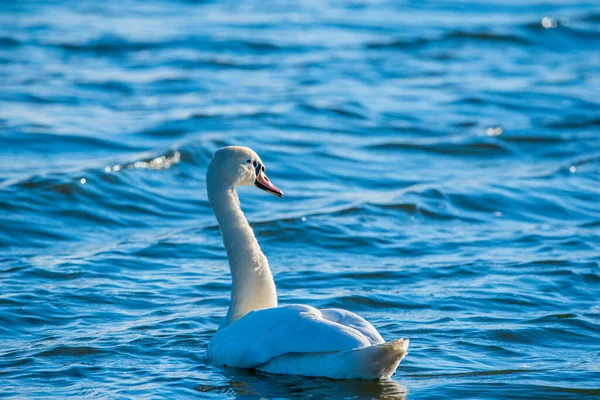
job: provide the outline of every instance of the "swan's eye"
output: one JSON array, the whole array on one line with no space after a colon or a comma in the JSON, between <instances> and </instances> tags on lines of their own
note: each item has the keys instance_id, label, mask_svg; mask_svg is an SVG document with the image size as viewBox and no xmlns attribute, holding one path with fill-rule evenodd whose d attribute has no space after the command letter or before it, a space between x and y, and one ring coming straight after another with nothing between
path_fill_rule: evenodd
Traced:
<instances>
[{"instance_id":1,"label":"swan's eye","mask_svg":"<svg viewBox=\"0 0 600 400\"><path fill-rule=\"evenodd\" d=\"M261 169L262 169L262 172L266 171L265 170L265 168L263 165Z\"/></svg>"}]
</instances>

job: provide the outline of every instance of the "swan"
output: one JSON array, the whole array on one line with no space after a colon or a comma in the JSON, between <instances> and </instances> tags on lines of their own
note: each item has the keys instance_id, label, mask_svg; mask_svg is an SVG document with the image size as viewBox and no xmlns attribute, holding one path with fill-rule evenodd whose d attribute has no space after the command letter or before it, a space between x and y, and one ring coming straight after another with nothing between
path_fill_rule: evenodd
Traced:
<instances>
[{"instance_id":1,"label":"swan","mask_svg":"<svg viewBox=\"0 0 600 400\"><path fill-rule=\"evenodd\" d=\"M308 305L290 305L278 306L275 284L266 258L258 244L253 231L242 211L235 187L254 185L265 191L281 198L284 193L270 181L265 172L265 165L254 151L246 147L230 146L216 150L207 170L207 191L209 203L217 219L229 262L232 278L231 303L224 320L208 344L207 359L213 365L255 369L271 373L333 378L338 379L385 379L391 376L407 352L409 340L399 339L386 342L373 326L357 314L341 309L317 309Z\"/></svg>"}]
</instances>

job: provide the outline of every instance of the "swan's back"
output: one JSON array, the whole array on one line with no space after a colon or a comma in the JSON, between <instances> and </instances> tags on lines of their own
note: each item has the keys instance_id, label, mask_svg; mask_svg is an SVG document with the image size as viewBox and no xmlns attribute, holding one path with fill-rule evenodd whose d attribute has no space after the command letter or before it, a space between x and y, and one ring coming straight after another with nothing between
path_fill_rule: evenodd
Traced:
<instances>
[{"instance_id":1,"label":"swan's back","mask_svg":"<svg viewBox=\"0 0 600 400\"><path fill-rule=\"evenodd\" d=\"M406 352L406 345L398 344L391 346L387 345L371 324L358 315L343 310L331 309L321 311L307 305L290 305L253 311L216 333L209 345L207 354L210 361L214 364L259 369L269 372L338 378L381 378L380 373L394 370ZM376 359L382 361L384 365L377 365L372 362Z\"/></svg>"}]
</instances>

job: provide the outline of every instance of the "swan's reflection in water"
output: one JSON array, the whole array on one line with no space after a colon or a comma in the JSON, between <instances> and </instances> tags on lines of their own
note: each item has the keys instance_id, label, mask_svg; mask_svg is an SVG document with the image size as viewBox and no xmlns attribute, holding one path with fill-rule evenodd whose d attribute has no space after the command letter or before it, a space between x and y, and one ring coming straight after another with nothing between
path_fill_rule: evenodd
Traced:
<instances>
[{"instance_id":1,"label":"swan's reflection in water","mask_svg":"<svg viewBox=\"0 0 600 400\"><path fill-rule=\"evenodd\" d=\"M195 388L201 392L219 394L231 394L240 399L269 398L310 397L321 398L325 397L369 399L373 398L384 399L406 399L408 389L392 380L378 381L348 380L332 380L332 379L270 374L252 370L228 368L222 371L223 376L227 379L228 383L216 386L206 385L200 385Z\"/></svg>"}]
</instances>

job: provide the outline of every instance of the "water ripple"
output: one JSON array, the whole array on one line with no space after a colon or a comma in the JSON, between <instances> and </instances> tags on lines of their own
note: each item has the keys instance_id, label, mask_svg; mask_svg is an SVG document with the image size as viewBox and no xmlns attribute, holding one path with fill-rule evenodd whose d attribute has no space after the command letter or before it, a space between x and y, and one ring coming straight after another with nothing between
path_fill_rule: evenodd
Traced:
<instances>
[{"instance_id":1,"label":"water ripple","mask_svg":"<svg viewBox=\"0 0 600 400\"><path fill-rule=\"evenodd\" d=\"M598 396L600 252L600 159L597 49L600 15L591 2L495 3L325 2L306 4L165 1L49 2L7 2L1 14L0 160L0 340L0 391L8 397L240 397L479 398L580 398ZM356 310L377 326L385 338L409 337L412 350L392 380L383 382L339 382L218 368L205 363L205 349L229 305L230 280L219 231L206 198L205 169L216 148L237 143L255 148L269 169L269 176L287 194L282 200L247 187L239 190L243 206L274 272L281 304L299 303Z\"/></svg>"}]
</instances>

